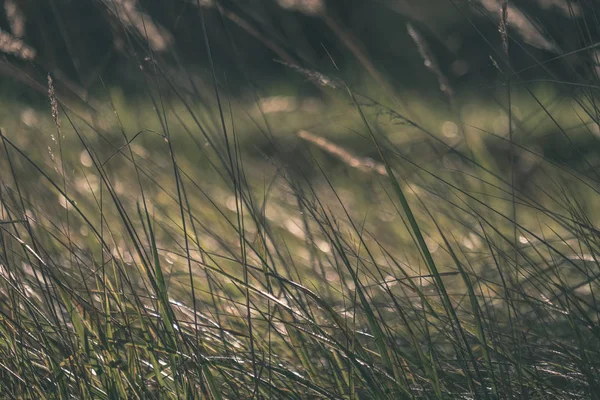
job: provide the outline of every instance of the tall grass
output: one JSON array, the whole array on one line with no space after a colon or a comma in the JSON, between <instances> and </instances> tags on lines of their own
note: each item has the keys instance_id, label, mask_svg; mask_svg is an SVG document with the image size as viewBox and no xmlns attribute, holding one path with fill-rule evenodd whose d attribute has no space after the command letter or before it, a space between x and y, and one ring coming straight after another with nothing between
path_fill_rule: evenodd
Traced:
<instances>
[{"instance_id":1,"label":"tall grass","mask_svg":"<svg viewBox=\"0 0 600 400\"><path fill-rule=\"evenodd\" d=\"M572 70L573 82L559 82L548 68L537 82L524 82L511 63L510 52L543 31L524 33L526 16L506 1L491 13L491 0L475 9L501 30L487 48L503 85L474 94L452 86L424 36L410 24L409 31L443 95L438 103L396 91L362 45L321 2L292 2L291 8L317 7L315 14L362 67L373 89L366 92L349 84L334 55L327 51L330 77L266 38L265 43L290 69L318 87L320 99L273 97L269 104L285 101L285 106L265 108L264 93L248 75L250 95L238 98L219 68L205 18L211 10L252 31L239 15L219 4L197 4L204 35L198 40L211 69L202 91L169 72L168 65L144 31L145 17L120 23L143 82L144 100L133 101L106 85L95 114L84 113L57 92L51 74L47 77L49 107L42 114L13 103L0 134L0 395L5 398L208 398L212 399L593 398L599 397L599 259L597 139L596 77L589 71ZM138 13L131 2L117 2L123 10ZM228 37L231 52L240 55L233 36ZM556 62L566 61L568 50L559 50ZM584 29L577 18L567 26ZM542 71L544 62L530 57ZM568 96L555 88L568 86ZM511 18L521 22L513 31Z\"/></svg>"}]
</instances>

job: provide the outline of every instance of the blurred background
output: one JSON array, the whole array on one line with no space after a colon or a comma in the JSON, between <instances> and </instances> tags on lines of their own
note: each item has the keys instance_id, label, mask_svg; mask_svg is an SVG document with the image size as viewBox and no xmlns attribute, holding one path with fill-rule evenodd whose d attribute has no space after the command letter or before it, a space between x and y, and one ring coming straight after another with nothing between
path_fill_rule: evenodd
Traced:
<instances>
[{"instance_id":1,"label":"blurred background","mask_svg":"<svg viewBox=\"0 0 600 400\"><path fill-rule=\"evenodd\" d=\"M324 110L333 100L316 82L323 77L344 84L380 100L390 101L415 117L420 106L428 109L421 122L437 121L431 128L438 131L446 121L446 112L464 118L478 105L497 106L505 101L507 79L512 83L520 121L536 116L527 109L518 109L518 94L536 89L547 107L565 108L565 103L596 90L588 83L595 80L600 70L596 45L598 39L597 6L591 1L548 0L525 0L506 3L508 54L503 47L501 28L502 2L498 0L268 0L221 1L207 0L113 0L91 1L57 0L5 0L1 25L0 83L4 99L38 109L47 107L47 73L52 76L58 99L73 109L96 116L109 97L122 96L133 102L146 98L151 85L166 96L188 96L215 107L213 80L230 95L251 103L261 98L268 113L281 114L300 108ZM537 136L536 145L548 147L547 155L575 162L578 158L554 139L558 126L539 125L537 121L521 139L527 141ZM582 113L583 120L569 121L590 133L599 131L593 113ZM583 150L596 149L596 139L584 133L579 139ZM497 127L504 122L495 118Z\"/></svg>"},{"instance_id":2,"label":"blurred background","mask_svg":"<svg viewBox=\"0 0 600 400\"><path fill-rule=\"evenodd\" d=\"M23 87L36 85L13 70L16 63L30 79L45 81L46 72L51 72L61 84L83 99L101 90L104 84L121 86L132 94L144 90L143 76L138 69L150 59L160 60L164 73L173 76L184 69L195 79L202 81L212 74L203 31L209 39L213 62L220 83L227 79L229 90L240 93L254 83L260 88L277 84L291 88L290 82L299 77L282 62L337 75L350 84L373 84L363 76L376 72L376 77L397 90L413 89L433 96L437 92L431 69L425 68L422 51L415 39L422 43L452 87L462 90L481 90L482 86L505 80L501 70L493 65L492 57L505 64L498 26L502 3L497 0L328 0L254 0L234 1L194 0L111 0L93 1L51 0L43 2L31 0L5 0L2 21L4 59L2 65L4 91L24 92ZM510 38L510 65L521 81L541 78L574 81L578 75L588 78L596 66L594 48L582 49L598 41L595 3L587 1L551 0L523 0L509 3L507 11Z\"/></svg>"}]
</instances>

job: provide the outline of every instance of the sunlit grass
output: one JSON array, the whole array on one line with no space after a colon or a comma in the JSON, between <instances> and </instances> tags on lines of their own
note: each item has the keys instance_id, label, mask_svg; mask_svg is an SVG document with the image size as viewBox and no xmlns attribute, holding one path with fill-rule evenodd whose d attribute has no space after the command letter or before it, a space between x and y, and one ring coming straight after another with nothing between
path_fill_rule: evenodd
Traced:
<instances>
[{"instance_id":1,"label":"sunlit grass","mask_svg":"<svg viewBox=\"0 0 600 400\"><path fill-rule=\"evenodd\" d=\"M157 114L149 104L111 98L118 116L98 115L105 120L94 130L63 108L61 141L51 137L54 127L47 110L26 110L17 104L3 132L2 216L3 376L4 384L30 396L42 392L83 397L140 396L186 396L198 393L217 398L238 398L252 395L276 398L321 397L440 397L470 393L485 397L511 392L534 397L586 394L595 385L595 342L597 274L596 181L583 162L567 165L560 159L543 158L549 141L560 141L560 133L547 134L551 125L524 96L513 103L516 136L525 131L516 152L516 182L511 185L506 141L507 115L502 106L465 101L458 119L416 98L410 100L413 119L357 95L354 105L351 98L320 99L318 109L295 109L261 115L256 104L227 100L224 111L227 142L212 108L185 107L174 98L164 99L164 110ZM595 133L574 108L552 112L558 126L568 126L573 142ZM393 175L358 168L330 148L335 147L385 167L372 142L375 137ZM295 135L300 127L329 140L329 150ZM539 102L555 102L549 94Z\"/></svg>"},{"instance_id":2,"label":"sunlit grass","mask_svg":"<svg viewBox=\"0 0 600 400\"><path fill-rule=\"evenodd\" d=\"M500 83L462 90L442 86L440 93L397 90L348 30L325 8L307 9L303 1L285 6L320 20L365 73L350 85L324 45L337 74L331 77L292 62L294 57L221 5L218 11L263 42L299 80L233 92L206 51L212 77L199 94L164 71L151 42L147 57L138 60L145 83L138 94L106 86L94 93L93 107L57 94L49 87L49 97L32 95L26 103L4 98L0 113L0 391L2 398L205 398L217 399L594 398L600 394L597 297L599 282L598 123L594 79L520 81L507 60L489 60L503 77ZM410 33L436 85L450 85L419 32L410 24ZM535 26L523 20L516 33L528 43L541 43ZM130 22L140 42L144 24ZM517 12L504 10L504 29ZM508 54L508 33L503 31L502 46ZM204 46L210 50L211 42L204 30Z\"/></svg>"}]
</instances>

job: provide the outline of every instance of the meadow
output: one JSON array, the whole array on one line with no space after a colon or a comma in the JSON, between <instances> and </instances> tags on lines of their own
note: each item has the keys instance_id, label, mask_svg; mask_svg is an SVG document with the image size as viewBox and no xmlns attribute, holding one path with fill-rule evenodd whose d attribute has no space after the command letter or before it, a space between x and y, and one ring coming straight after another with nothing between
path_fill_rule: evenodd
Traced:
<instances>
[{"instance_id":1,"label":"meadow","mask_svg":"<svg viewBox=\"0 0 600 400\"><path fill-rule=\"evenodd\" d=\"M377 7L396 18L399 53L411 61L378 58L367 37L339 3L309 0L279 1L268 6L222 1L185 2L170 25L155 3L118 0L100 2L116 35L110 40L126 57L99 72L76 57L72 17L62 3L55 7L56 30L68 45L44 50L18 31L14 16L30 3L7 1L6 18L12 30L0 31L2 87L6 89L0 101L0 390L1 398L212 399L563 399L600 397L600 309L596 297L600 288L600 206L598 82L598 6L581 1L538 1L536 12L512 2L489 0L461 3L439 0L439 10L394 9L389 2L353 2L353 7ZM446 9L479 41L477 47L464 38L465 54L441 50ZM179 59L177 29L189 32L204 64ZM271 17L302 21L294 35L264 21ZM55 51L69 61L51 63ZM243 47L247 37L260 52ZM260 59L256 70L247 54ZM563 30L564 36L551 36L551 29ZM381 47L389 38L374 38Z\"/></svg>"}]
</instances>

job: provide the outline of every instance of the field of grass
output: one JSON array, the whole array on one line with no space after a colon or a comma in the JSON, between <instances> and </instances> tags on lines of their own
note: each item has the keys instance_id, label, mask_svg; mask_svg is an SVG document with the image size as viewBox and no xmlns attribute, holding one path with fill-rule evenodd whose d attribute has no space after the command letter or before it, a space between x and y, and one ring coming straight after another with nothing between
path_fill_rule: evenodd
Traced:
<instances>
[{"instance_id":1,"label":"field of grass","mask_svg":"<svg viewBox=\"0 0 600 400\"><path fill-rule=\"evenodd\" d=\"M442 72L433 68L419 36L414 38L440 93L395 90L355 51L365 82L350 86L340 73L330 78L313 69L285 64L299 80L235 92L214 64L200 92L163 68L157 58L140 58L145 85L134 96L118 86L105 85L93 103L71 102L56 91L51 73L43 84L49 95L31 94L28 100L3 98L0 118L0 398L52 398L362 399L435 398L530 399L598 398L600 394L600 309L596 297L600 288L599 125L595 77L575 83L544 80L523 82L507 60L493 61L507 78L476 90L447 90Z\"/></svg>"}]
</instances>

